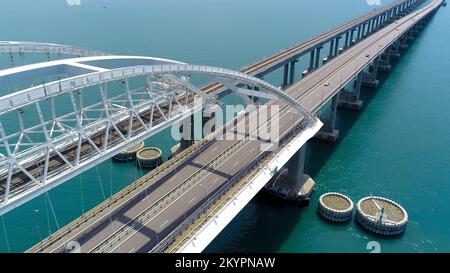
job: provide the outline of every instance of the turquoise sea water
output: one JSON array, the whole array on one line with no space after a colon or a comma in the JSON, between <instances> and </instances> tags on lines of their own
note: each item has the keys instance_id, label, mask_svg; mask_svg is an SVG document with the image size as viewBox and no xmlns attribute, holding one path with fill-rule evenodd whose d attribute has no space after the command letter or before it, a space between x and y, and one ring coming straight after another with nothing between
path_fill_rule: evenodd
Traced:
<instances>
[{"instance_id":1,"label":"turquoise sea water","mask_svg":"<svg viewBox=\"0 0 450 273\"><path fill-rule=\"evenodd\" d=\"M401 251L437 252L450 251L450 116L446 107L450 101L449 78L446 70L450 66L448 28L450 21L448 9L442 8L408 50L377 90L363 90L364 108L360 113L339 110L337 126L341 131L339 143L333 145L312 141L309 146L307 170L318 184L310 207L302 209L272 202L260 196L255 198L205 251L211 252L273 251L278 252L367 252L367 241L380 241L382 251L390 252ZM332 0L138 0L81 0L81 6L68 6L65 0L3 0L0 12L0 40L33 40L69 44L121 54L158 56L192 63L213 65L237 69L371 10L365 0L336 1ZM23 251L68 222L139 177L144 173L133 164L121 164L108 161L38 198L5 215L6 237L0 222L0 251ZM379 238L368 233L352 222L344 225L332 225L322 221L316 214L316 204L320 193L338 191L348 194L355 201L369 194L381 195L398 201L408 210L410 219L408 228L404 235L394 239ZM148 140L146 144L161 147L166 156L174 142L169 140L169 131ZM280 80L280 73L275 73L267 79L277 85ZM51 212L50 203L55 210L56 220ZM226 98L231 103L235 98Z\"/></svg>"}]
</instances>

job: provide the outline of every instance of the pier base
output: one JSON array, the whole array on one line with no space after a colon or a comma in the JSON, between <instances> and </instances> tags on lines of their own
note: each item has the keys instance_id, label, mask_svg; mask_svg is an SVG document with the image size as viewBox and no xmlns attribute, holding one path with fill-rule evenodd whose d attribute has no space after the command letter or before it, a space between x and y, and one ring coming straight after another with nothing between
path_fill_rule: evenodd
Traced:
<instances>
[{"instance_id":1,"label":"pier base","mask_svg":"<svg viewBox=\"0 0 450 273\"><path fill-rule=\"evenodd\" d=\"M361 83L362 77L362 73L360 72L355 78L355 79L351 87L352 91L347 91L346 89L342 89L340 93L339 91L338 97L337 106L343 108L356 111L360 110L362 107L363 101L359 99L360 95Z\"/></svg>"},{"instance_id":2,"label":"pier base","mask_svg":"<svg viewBox=\"0 0 450 273\"><path fill-rule=\"evenodd\" d=\"M332 143L334 143L336 142L339 135L339 130L333 128L329 131L320 131L313 137L315 138L324 141Z\"/></svg>"},{"instance_id":3,"label":"pier base","mask_svg":"<svg viewBox=\"0 0 450 273\"><path fill-rule=\"evenodd\" d=\"M362 86L370 88L377 88L379 84L379 80L377 80L377 73L379 68L380 62L380 56L377 56L369 67L369 69L368 73L364 73L362 76L362 83L361 81Z\"/></svg>"},{"instance_id":4,"label":"pier base","mask_svg":"<svg viewBox=\"0 0 450 273\"><path fill-rule=\"evenodd\" d=\"M288 169L284 168L281 168L264 187L265 191L275 196L290 202L297 202L303 206L309 205L309 198L314 189L315 182L310 176L304 173L304 168L306 149L306 143L292 157L288 162Z\"/></svg>"},{"instance_id":5,"label":"pier base","mask_svg":"<svg viewBox=\"0 0 450 273\"><path fill-rule=\"evenodd\" d=\"M353 100L355 101L347 100L339 100L338 103L338 107L351 110L358 111L362 108L363 101L361 100Z\"/></svg>"},{"instance_id":6,"label":"pier base","mask_svg":"<svg viewBox=\"0 0 450 273\"><path fill-rule=\"evenodd\" d=\"M181 136L180 143L180 147L178 151L179 152L180 152L186 149L191 146L194 142L194 129L195 131L194 124L194 115L192 115L188 117L181 121L180 132Z\"/></svg>"},{"instance_id":7,"label":"pier base","mask_svg":"<svg viewBox=\"0 0 450 273\"><path fill-rule=\"evenodd\" d=\"M400 53L396 52L392 52L391 54L391 58L395 59L399 59L401 55Z\"/></svg>"},{"instance_id":8,"label":"pier base","mask_svg":"<svg viewBox=\"0 0 450 273\"><path fill-rule=\"evenodd\" d=\"M306 77L309 73L311 71L306 70L302 72L301 76L302 78Z\"/></svg>"},{"instance_id":9,"label":"pier base","mask_svg":"<svg viewBox=\"0 0 450 273\"><path fill-rule=\"evenodd\" d=\"M314 138L324 141L334 143L337 139L339 135L339 130L334 129L335 125L335 123L338 101L338 96L340 95L335 95L332 99L331 104L331 108L329 112L327 117L323 118L322 123L323 121L324 125L321 129L321 130L317 132Z\"/></svg>"},{"instance_id":10,"label":"pier base","mask_svg":"<svg viewBox=\"0 0 450 273\"><path fill-rule=\"evenodd\" d=\"M388 65L380 64L378 68L378 71L383 72L387 72L391 70L391 65Z\"/></svg>"},{"instance_id":11,"label":"pier base","mask_svg":"<svg viewBox=\"0 0 450 273\"><path fill-rule=\"evenodd\" d=\"M367 78L362 80L362 86L370 88L377 88L379 85L379 80L375 79L371 79Z\"/></svg>"},{"instance_id":12,"label":"pier base","mask_svg":"<svg viewBox=\"0 0 450 273\"><path fill-rule=\"evenodd\" d=\"M311 194L314 190L315 182L310 176L306 174L301 174L300 180L296 181L289 177L287 168L282 168L279 173L274 176L266 185L263 190L274 197L290 202L295 202L304 207L308 206Z\"/></svg>"}]
</instances>

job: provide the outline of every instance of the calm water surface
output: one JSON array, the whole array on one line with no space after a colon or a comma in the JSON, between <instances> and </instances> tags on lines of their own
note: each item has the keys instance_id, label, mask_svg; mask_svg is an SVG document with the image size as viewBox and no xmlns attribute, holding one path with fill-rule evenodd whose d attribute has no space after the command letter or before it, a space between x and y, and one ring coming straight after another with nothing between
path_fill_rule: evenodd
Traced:
<instances>
[{"instance_id":1,"label":"calm water surface","mask_svg":"<svg viewBox=\"0 0 450 273\"><path fill-rule=\"evenodd\" d=\"M381 243L381 250L387 252L404 251L435 252L450 251L450 113L447 108L450 98L450 80L446 69L450 67L448 27L450 22L448 9L442 8L388 76L384 77L379 90L363 90L364 107L361 112L339 111L337 124L341 132L339 143L332 145L313 141L309 144L307 169L318 184L310 208L301 209L272 202L258 195L205 251L212 252L274 251L280 252L366 252L367 242L375 240ZM236 69L270 55L371 10L365 0L338 1L332 0L189 0L81 0L81 6L68 6L65 0L2 0L0 12L0 40L36 40L75 45L120 54L156 56L179 60L191 63L212 65ZM123 164L107 161L44 195L3 216L7 237L0 224L0 251L23 251L125 186L145 173L133 164ZM316 214L316 205L319 195L330 190L346 193L355 201L371 193L395 199L409 211L410 223L404 235L394 239L386 239L373 236L360 228L353 222L342 225L332 225L322 221ZM166 157L175 141L170 141L170 130L146 141L147 145L162 147ZM281 77L279 72L265 79L278 85ZM230 97L225 100L230 103L237 102L236 98ZM50 204L55 209L56 218L51 214Z\"/></svg>"}]
</instances>

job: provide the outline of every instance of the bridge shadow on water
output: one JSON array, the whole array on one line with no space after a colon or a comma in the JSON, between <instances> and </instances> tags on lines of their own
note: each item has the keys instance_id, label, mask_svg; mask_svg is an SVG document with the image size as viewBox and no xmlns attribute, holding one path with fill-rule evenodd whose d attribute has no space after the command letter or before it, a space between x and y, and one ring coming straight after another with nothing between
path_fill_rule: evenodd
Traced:
<instances>
[{"instance_id":1,"label":"bridge shadow on water","mask_svg":"<svg viewBox=\"0 0 450 273\"><path fill-rule=\"evenodd\" d=\"M303 215L306 211L293 204L282 201L262 192L260 192L232 221L203 252L279 252L283 244L291 235L295 228L301 220ZM402 58L396 60L391 60L391 70L387 72L378 72L379 87L375 89L367 88L361 88L361 100L363 100L363 105L360 111L356 111L339 108L337 114L336 127L340 132L339 137L336 143L328 143L313 139L308 142L308 147L306 157L305 172L314 178L330 158L339 145L359 119L373 100L399 62ZM312 210L318 205L311 203ZM332 223L326 222L326 224L335 225ZM404 51L401 52L403 57Z\"/></svg>"}]
</instances>

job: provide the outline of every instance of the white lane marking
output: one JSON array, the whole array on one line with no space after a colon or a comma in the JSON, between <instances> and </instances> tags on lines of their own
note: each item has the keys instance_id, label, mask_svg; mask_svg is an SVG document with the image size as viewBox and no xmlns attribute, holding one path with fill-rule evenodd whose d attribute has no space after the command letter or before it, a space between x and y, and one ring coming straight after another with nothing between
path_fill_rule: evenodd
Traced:
<instances>
[{"instance_id":1,"label":"white lane marking","mask_svg":"<svg viewBox=\"0 0 450 273\"><path fill-rule=\"evenodd\" d=\"M233 167L237 166L239 163L239 161L235 161L237 162L233 163Z\"/></svg>"},{"instance_id":2,"label":"white lane marking","mask_svg":"<svg viewBox=\"0 0 450 273\"><path fill-rule=\"evenodd\" d=\"M212 151L216 151L218 148L218 146L215 146L212 150Z\"/></svg>"},{"instance_id":3,"label":"white lane marking","mask_svg":"<svg viewBox=\"0 0 450 273\"><path fill-rule=\"evenodd\" d=\"M128 253L130 253L134 252L135 248L131 249Z\"/></svg>"},{"instance_id":4,"label":"white lane marking","mask_svg":"<svg viewBox=\"0 0 450 273\"><path fill-rule=\"evenodd\" d=\"M168 182L172 182L176 177L177 176L174 176L168 180Z\"/></svg>"},{"instance_id":5,"label":"white lane marking","mask_svg":"<svg viewBox=\"0 0 450 273\"><path fill-rule=\"evenodd\" d=\"M218 177L216 178L212 181L212 184L214 184L220 179Z\"/></svg>"},{"instance_id":6,"label":"white lane marking","mask_svg":"<svg viewBox=\"0 0 450 273\"><path fill-rule=\"evenodd\" d=\"M158 227L161 228L166 224L168 223L168 220L165 221Z\"/></svg>"},{"instance_id":7,"label":"white lane marking","mask_svg":"<svg viewBox=\"0 0 450 273\"><path fill-rule=\"evenodd\" d=\"M197 197L193 197L189 202L188 200L188 204L192 203L196 198Z\"/></svg>"}]
</instances>

